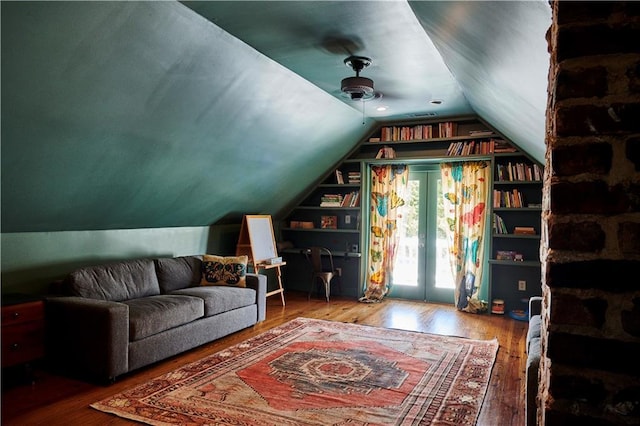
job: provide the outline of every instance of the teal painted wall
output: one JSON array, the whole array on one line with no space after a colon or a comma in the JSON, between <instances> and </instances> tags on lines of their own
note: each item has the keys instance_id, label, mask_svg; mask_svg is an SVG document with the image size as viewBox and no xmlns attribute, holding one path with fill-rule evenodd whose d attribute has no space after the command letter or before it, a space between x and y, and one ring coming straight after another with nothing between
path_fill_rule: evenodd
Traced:
<instances>
[{"instance_id":1,"label":"teal painted wall","mask_svg":"<svg viewBox=\"0 0 640 426\"><path fill-rule=\"evenodd\" d=\"M348 153L373 126L372 119L362 124L362 114L235 38L180 3L167 1L115 2L1 2L2 94L1 216L3 233L208 226L232 217L239 220L244 213L276 214Z\"/></svg>"},{"instance_id":2,"label":"teal painted wall","mask_svg":"<svg viewBox=\"0 0 640 426\"><path fill-rule=\"evenodd\" d=\"M2 89L1 94L1 252L2 292L38 292L76 267L128 258L235 252L237 229L243 214L279 214L346 155L375 124L370 119L363 125L361 114L233 37L178 2L29 2L1 2Z\"/></svg>"},{"instance_id":3,"label":"teal painted wall","mask_svg":"<svg viewBox=\"0 0 640 426\"><path fill-rule=\"evenodd\" d=\"M240 226L232 225L200 227L158 228L119 230L13 233L1 235L2 293L46 293L52 280L63 278L66 274L79 267L136 258L168 257L209 253L225 255L234 254Z\"/></svg>"}]
</instances>

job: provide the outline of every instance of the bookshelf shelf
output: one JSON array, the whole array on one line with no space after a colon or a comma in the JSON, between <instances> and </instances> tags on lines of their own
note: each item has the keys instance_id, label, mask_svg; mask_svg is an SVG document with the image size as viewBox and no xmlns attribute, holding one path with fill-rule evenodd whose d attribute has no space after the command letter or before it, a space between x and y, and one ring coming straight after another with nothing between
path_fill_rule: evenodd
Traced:
<instances>
[{"instance_id":1,"label":"bookshelf shelf","mask_svg":"<svg viewBox=\"0 0 640 426\"><path fill-rule=\"evenodd\" d=\"M504 234L495 233L491 236L494 238L505 238L524 239L528 239L539 240L541 235L537 234L512 234L514 233Z\"/></svg>"},{"instance_id":2,"label":"bookshelf shelf","mask_svg":"<svg viewBox=\"0 0 640 426\"><path fill-rule=\"evenodd\" d=\"M495 265L515 267L540 267L542 262L536 261L527 261L501 260L492 259L488 261L490 264Z\"/></svg>"},{"instance_id":3,"label":"bookshelf shelf","mask_svg":"<svg viewBox=\"0 0 640 426\"><path fill-rule=\"evenodd\" d=\"M357 206L353 207L326 207L314 205L315 206L298 206L294 208L297 210L320 210L324 211L331 210L354 210L359 211L360 207Z\"/></svg>"},{"instance_id":4,"label":"bookshelf shelf","mask_svg":"<svg viewBox=\"0 0 640 426\"><path fill-rule=\"evenodd\" d=\"M282 228L283 231L298 232L311 232L334 233L353 233L357 234L361 231L357 229L339 229L317 228L292 228L288 227L286 228Z\"/></svg>"}]
</instances>

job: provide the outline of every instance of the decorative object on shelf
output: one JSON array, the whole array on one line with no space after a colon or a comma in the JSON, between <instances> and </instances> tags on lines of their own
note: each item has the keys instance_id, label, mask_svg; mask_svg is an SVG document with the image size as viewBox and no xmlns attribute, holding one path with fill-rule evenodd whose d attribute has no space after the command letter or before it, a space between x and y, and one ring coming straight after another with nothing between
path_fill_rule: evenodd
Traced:
<instances>
[{"instance_id":1,"label":"decorative object on shelf","mask_svg":"<svg viewBox=\"0 0 640 426\"><path fill-rule=\"evenodd\" d=\"M514 251L500 250L499 249L496 253L496 260L507 260L512 261L517 260L516 257L520 257L519 261L520 260L524 260L522 258L522 254L520 254Z\"/></svg>"},{"instance_id":2,"label":"decorative object on shelf","mask_svg":"<svg viewBox=\"0 0 640 426\"><path fill-rule=\"evenodd\" d=\"M324 215L322 216L321 217L321 228L324 229L337 229L337 216L331 215Z\"/></svg>"},{"instance_id":3,"label":"decorative object on shelf","mask_svg":"<svg viewBox=\"0 0 640 426\"><path fill-rule=\"evenodd\" d=\"M502 315L505 313L504 306L504 300L500 299L494 299L492 302L491 314L497 314Z\"/></svg>"},{"instance_id":4,"label":"decorative object on shelf","mask_svg":"<svg viewBox=\"0 0 640 426\"><path fill-rule=\"evenodd\" d=\"M520 234L533 235L537 234L533 226L515 226L514 229L513 233L516 234Z\"/></svg>"},{"instance_id":5,"label":"decorative object on shelf","mask_svg":"<svg viewBox=\"0 0 640 426\"><path fill-rule=\"evenodd\" d=\"M378 159L391 159L396 158L395 150L392 148L387 146L383 146L385 147L380 148L375 158Z\"/></svg>"}]
</instances>

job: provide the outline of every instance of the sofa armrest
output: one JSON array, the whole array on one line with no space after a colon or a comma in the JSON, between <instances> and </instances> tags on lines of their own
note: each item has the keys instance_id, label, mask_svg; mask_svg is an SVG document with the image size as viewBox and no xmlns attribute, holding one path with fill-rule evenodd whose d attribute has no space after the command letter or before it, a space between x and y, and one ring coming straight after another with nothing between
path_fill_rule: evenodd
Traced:
<instances>
[{"instance_id":1,"label":"sofa armrest","mask_svg":"<svg viewBox=\"0 0 640 426\"><path fill-rule=\"evenodd\" d=\"M117 376L128 371L129 317L129 307L125 304L117 302L91 299L80 297L51 297L46 300L46 347L47 359L53 368L59 368L86 378L111 381Z\"/></svg>"},{"instance_id":2,"label":"sofa armrest","mask_svg":"<svg viewBox=\"0 0 640 426\"><path fill-rule=\"evenodd\" d=\"M532 317L536 315L540 315L541 314L542 306L542 297L538 296L534 296L529 299L529 319L530 321Z\"/></svg>"},{"instance_id":3,"label":"sofa armrest","mask_svg":"<svg viewBox=\"0 0 640 426\"><path fill-rule=\"evenodd\" d=\"M266 275L251 273L246 273L246 283L247 287L254 289L256 292L256 302L258 309L258 313L257 322L265 321L266 317L266 301L267 283L267 279Z\"/></svg>"}]
</instances>

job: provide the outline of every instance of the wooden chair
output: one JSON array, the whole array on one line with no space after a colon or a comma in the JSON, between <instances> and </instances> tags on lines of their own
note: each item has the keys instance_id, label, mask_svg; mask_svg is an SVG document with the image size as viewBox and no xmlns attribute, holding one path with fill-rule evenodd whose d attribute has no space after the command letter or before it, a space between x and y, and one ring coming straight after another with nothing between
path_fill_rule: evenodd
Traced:
<instances>
[{"instance_id":1,"label":"wooden chair","mask_svg":"<svg viewBox=\"0 0 640 426\"><path fill-rule=\"evenodd\" d=\"M324 247L313 246L305 250L304 253L312 268L311 284L308 297L309 299L318 279L320 279L325 289L325 293L326 301L329 302L331 281L337 272L334 266L332 254L330 250ZM328 261L328 267L325 267L323 263L323 256L327 257Z\"/></svg>"}]
</instances>

